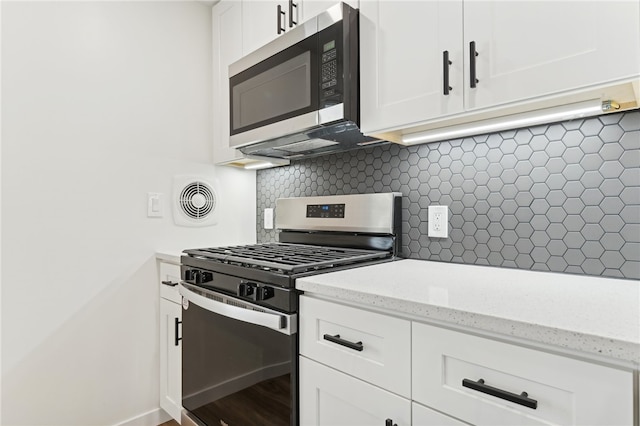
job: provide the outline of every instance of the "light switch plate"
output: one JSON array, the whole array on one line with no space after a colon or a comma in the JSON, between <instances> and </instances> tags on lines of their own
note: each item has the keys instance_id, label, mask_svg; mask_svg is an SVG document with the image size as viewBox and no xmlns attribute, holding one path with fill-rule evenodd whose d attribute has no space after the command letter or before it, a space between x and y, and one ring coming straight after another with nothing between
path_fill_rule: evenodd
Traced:
<instances>
[{"instance_id":1,"label":"light switch plate","mask_svg":"<svg viewBox=\"0 0 640 426\"><path fill-rule=\"evenodd\" d=\"M448 206L442 206L434 205L432 206L428 206L428 236L438 238L448 238Z\"/></svg>"},{"instance_id":2,"label":"light switch plate","mask_svg":"<svg viewBox=\"0 0 640 426\"><path fill-rule=\"evenodd\" d=\"M265 208L264 211L264 229L273 229L274 225L274 209L272 208Z\"/></svg>"},{"instance_id":3,"label":"light switch plate","mask_svg":"<svg viewBox=\"0 0 640 426\"><path fill-rule=\"evenodd\" d=\"M148 195L148 206L147 217L163 217L163 193L154 193L150 192Z\"/></svg>"}]
</instances>

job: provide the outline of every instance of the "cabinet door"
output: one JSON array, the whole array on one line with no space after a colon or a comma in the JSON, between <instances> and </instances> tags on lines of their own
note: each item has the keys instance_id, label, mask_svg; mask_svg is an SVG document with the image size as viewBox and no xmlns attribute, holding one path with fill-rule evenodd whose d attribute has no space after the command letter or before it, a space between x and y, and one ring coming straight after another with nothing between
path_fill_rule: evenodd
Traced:
<instances>
[{"instance_id":1,"label":"cabinet door","mask_svg":"<svg viewBox=\"0 0 640 426\"><path fill-rule=\"evenodd\" d=\"M164 299L160 299L160 406L179 423L182 409L181 400L181 347L180 343L176 338L177 334L181 335L181 330L179 322L181 322L182 312L181 305Z\"/></svg>"},{"instance_id":2,"label":"cabinet door","mask_svg":"<svg viewBox=\"0 0 640 426\"><path fill-rule=\"evenodd\" d=\"M399 426L409 426L411 422L411 412L410 401L401 397L315 362L304 357L300 357L300 422L302 426L322 426L343 425L356 426L385 425L385 421L389 419Z\"/></svg>"},{"instance_id":3,"label":"cabinet door","mask_svg":"<svg viewBox=\"0 0 640 426\"><path fill-rule=\"evenodd\" d=\"M464 6L464 36L465 58L470 58L470 42L475 42L478 55L476 59L477 88L470 88L470 75L465 76L466 109L475 109L537 97L632 77L640 72L640 60L639 1L605 1L467 1Z\"/></svg>"},{"instance_id":4,"label":"cabinet door","mask_svg":"<svg viewBox=\"0 0 640 426\"><path fill-rule=\"evenodd\" d=\"M285 32L288 27L288 3L284 1L262 0L242 1L242 21L243 25L242 36L242 53L245 55L264 45L278 37L278 24ZM279 4L284 15L278 16L278 8Z\"/></svg>"},{"instance_id":5,"label":"cabinet door","mask_svg":"<svg viewBox=\"0 0 640 426\"><path fill-rule=\"evenodd\" d=\"M361 126L364 134L404 127L433 118L463 111L463 97L462 0L432 1L397 1L380 0L360 2L361 87ZM443 52L447 51L451 62L446 68L449 75L450 94L445 95L444 86L445 72Z\"/></svg>"},{"instance_id":6,"label":"cabinet door","mask_svg":"<svg viewBox=\"0 0 640 426\"><path fill-rule=\"evenodd\" d=\"M242 158L244 156L239 151L229 146L230 125L229 120L229 86L228 65L242 57L242 3L231 0L223 1L212 8L212 38L213 60L213 87L214 111L213 120L214 124L213 143L213 157L214 163L220 163Z\"/></svg>"}]
</instances>

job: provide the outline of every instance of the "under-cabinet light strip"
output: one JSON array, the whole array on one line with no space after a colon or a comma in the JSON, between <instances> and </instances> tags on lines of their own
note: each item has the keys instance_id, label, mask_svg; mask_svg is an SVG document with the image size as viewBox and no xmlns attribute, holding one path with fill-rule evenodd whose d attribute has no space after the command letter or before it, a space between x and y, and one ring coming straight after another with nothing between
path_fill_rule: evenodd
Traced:
<instances>
[{"instance_id":1,"label":"under-cabinet light strip","mask_svg":"<svg viewBox=\"0 0 640 426\"><path fill-rule=\"evenodd\" d=\"M474 135L483 134L535 125L586 117L597 115L611 108L605 107L611 104L597 99L577 103L510 115L479 122L461 124L443 128L403 135L402 143L407 145L445 140Z\"/></svg>"}]
</instances>

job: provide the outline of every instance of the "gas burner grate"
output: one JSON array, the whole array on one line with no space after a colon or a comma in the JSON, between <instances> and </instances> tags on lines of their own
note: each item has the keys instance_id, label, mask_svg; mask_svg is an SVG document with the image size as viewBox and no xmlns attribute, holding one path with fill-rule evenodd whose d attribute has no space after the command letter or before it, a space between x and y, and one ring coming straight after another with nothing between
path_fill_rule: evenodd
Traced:
<instances>
[{"instance_id":1,"label":"gas burner grate","mask_svg":"<svg viewBox=\"0 0 640 426\"><path fill-rule=\"evenodd\" d=\"M264 269L273 269L288 273L304 272L309 270L326 268L388 257L390 253L383 251L368 250L300 244L278 243L267 243L263 244L185 250L186 254L193 256L226 263L234 263L249 267L258 267Z\"/></svg>"}]
</instances>

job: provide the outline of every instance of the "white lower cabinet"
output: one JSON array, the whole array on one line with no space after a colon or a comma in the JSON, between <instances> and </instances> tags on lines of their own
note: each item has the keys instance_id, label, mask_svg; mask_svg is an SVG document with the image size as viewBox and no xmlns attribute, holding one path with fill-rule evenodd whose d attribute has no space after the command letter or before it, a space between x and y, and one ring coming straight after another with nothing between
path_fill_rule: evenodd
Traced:
<instances>
[{"instance_id":1,"label":"white lower cabinet","mask_svg":"<svg viewBox=\"0 0 640 426\"><path fill-rule=\"evenodd\" d=\"M160 283L160 392L160 407L179 423L180 421L182 407L181 402L182 397L181 380L181 364L182 360L181 333L182 310L181 299L175 284L179 281L180 274L179 265L159 261Z\"/></svg>"},{"instance_id":2,"label":"white lower cabinet","mask_svg":"<svg viewBox=\"0 0 640 426\"><path fill-rule=\"evenodd\" d=\"M322 425L343 426L366 426L377 425L382 426L389 425L406 426L411 424L411 404L409 400L382 389L304 357L300 357L300 422L302 426L318 426Z\"/></svg>"},{"instance_id":3,"label":"white lower cabinet","mask_svg":"<svg viewBox=\"0 0 640 426\"><path fill-rule=\"evenodd\" d=\"M370 311L365 305L362 309L304 295L300 302L300 417L302 425L434 426L489 425L494 426L549 425L633 426L634 419L634 371L585 361L544 351Z\"/></svg>"},{"instance_id":4,"label":"white lower cabinet","mask_svg":"<svg viewBox=\"0 0 640 426\"><path fill-rule=\"evenodd\" d=\"M421 405L414 402L412 402L412 426L464 426L468 424L452 418L443 414Z\"/></svg>"},{"instance_id":5,"label":"white lower cabinet","mask_svg":"<svg viewBox=\"0 0 640 426\"><path fill-rule=\"evenodd\" d=\"M475 425L585 425L620 426L633 424L633 372L587 362L429 325L414 322L412 332L412 399Z\"/></svg>"}]
</instances>

